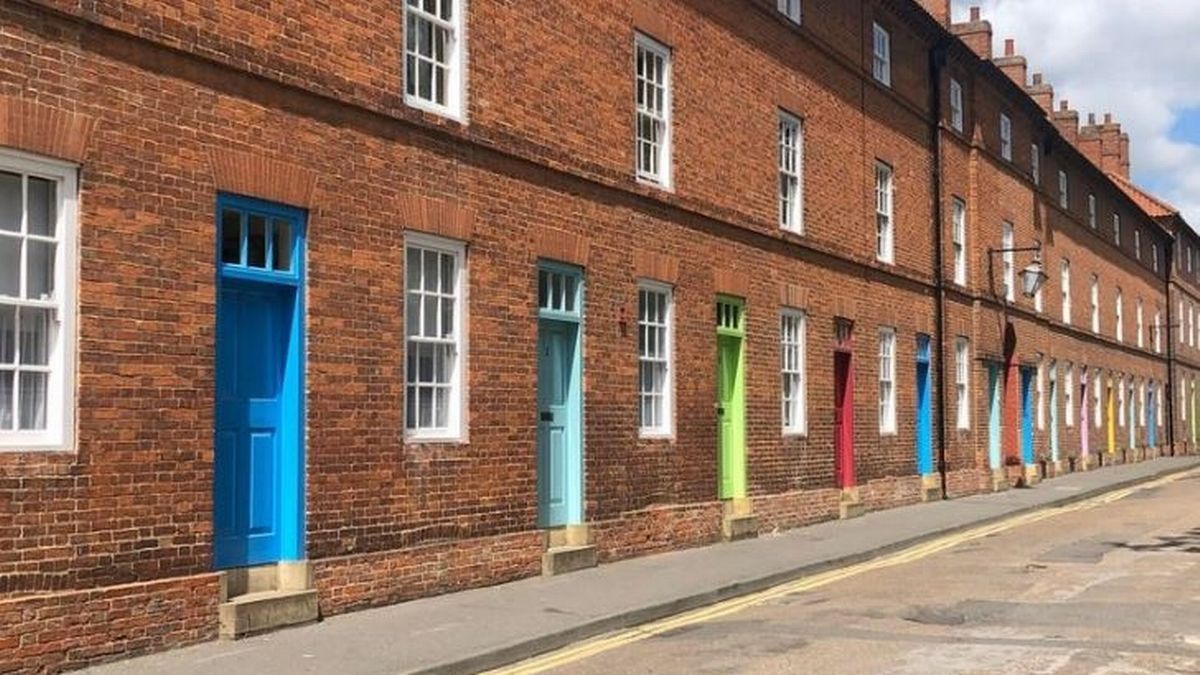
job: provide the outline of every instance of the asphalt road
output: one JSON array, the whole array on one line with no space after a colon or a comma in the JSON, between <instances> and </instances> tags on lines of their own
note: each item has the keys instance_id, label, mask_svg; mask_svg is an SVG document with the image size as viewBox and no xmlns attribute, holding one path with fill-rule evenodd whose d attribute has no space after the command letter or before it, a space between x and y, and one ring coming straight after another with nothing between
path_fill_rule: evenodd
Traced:
<instances>
[{"instance_id":1,"label":"asphalt road","mask_svg":"<svg viewBox=\"0 0 1200 675\"><path fill-rule=\"evenodd\" d=\"M567 650L549 672L598 675L650 673L815 673L824 674L1037 673L1069 675L1092 673L1200 673L1200 475L1190 475L1177 481L1132 493L1118 501L1063 513L955 545L908 562L867 570L814 589L766 599L762 603L653 633L630 631L598 647ZM512 670L538 673L535 661Z\"/></svg>"}]
</instances>

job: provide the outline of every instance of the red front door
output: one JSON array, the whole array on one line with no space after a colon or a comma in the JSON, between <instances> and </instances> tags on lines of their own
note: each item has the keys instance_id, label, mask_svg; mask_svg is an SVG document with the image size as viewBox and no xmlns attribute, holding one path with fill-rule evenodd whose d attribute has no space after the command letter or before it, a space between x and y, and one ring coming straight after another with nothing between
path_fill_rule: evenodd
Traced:
<instances>
[{"instance_id":1,"label":"red front door","mask_svg":"<svg viewBox=\"0 0 1200 675\"><path fill-rule=\"evenodd\" d=\"M850 353L838 351L835 355L835 418L834 422L835 456L835 474L837 486L841 488L855 487L853 397L853 373Z\"/></svg>"}]
</instances>

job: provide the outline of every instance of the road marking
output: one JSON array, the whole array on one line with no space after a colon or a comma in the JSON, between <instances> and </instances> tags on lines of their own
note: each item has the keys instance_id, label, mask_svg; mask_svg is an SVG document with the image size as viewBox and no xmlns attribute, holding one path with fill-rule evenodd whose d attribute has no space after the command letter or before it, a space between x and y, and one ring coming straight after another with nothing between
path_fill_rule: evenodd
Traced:
<instances>
[{"instance_id":1,"label":"road marking","mask_svg":"<svg viewBox=\"0 0 1200 675\"><path fill-rule=\"evenodd\" d=\"M1071 504L1045 508L929 541L870 560L791 581L768 589L641 625L565 647L511 666L489 671L486 675L533 675L586 659L675 629L724 617L767 602L823 586L868 572L913 562L969 542L1060 515L1091 509L1121 500L1138 491L1162 486L1188 476L1200 474L1200 469L1193 469L1131 487L1117 490Z\"/></svg>"}]
</instances>

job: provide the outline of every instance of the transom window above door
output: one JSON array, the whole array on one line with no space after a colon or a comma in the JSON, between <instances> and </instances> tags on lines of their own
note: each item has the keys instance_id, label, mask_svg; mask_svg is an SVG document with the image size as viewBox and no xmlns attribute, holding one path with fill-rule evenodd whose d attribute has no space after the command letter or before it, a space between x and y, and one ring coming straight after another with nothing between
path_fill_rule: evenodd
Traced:
<instances>
[{"instance_id":1,"label":"transom window above door","mask_svg":"<svg viewBox=\"0 0 1200 675\"><path fill-rule=\"evenodd\" d=\"M579 272L564 266L543 263L538 270L538 308L541 315L552 315L577 318L581 315L580 282L581 278Z\"/></svg>"},{"instance_id":2,"label":"transom window above door","mask_svg":"<svg viewBox=\"0 0 1200 675\"><path fill-rule=\"evenodd\" d=\"M295 216L282 207L278 210L272 209L268 203L224 195L219 202L219 259L224 273L242 271L254 274L269 274L273 277L284 276L296 276L298 243L299 234Z\"/></svg>"}]
</instances>

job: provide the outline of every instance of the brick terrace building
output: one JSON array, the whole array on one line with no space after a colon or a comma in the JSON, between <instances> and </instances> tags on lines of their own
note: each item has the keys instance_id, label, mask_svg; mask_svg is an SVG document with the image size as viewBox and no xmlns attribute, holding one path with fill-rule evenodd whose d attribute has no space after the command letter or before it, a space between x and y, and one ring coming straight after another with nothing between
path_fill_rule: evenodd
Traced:
<instances>
[{"instance_id":1,"label":"brick terrace building","mask_svg":"<svg viewBox=\"0 0 1200 675\"><path fill-rule=\"evenodd\" d=\"M262 628L255 607L284 605L297 620L777 529L923 500L1003 488L1056 472L1186 450L1195 444L1197 237L1176 213L1128 183L1128 141L1114 124L1080 126L1014 53L992 59L990 26L979 18L951 26L947 1L636 0L561 4L442 0L341 3L16 0L0 5L0 374L0 668L64 668ZM1048 281L1035 299L1017 289L1036 247ZM1178 239L1187 263L1167 276ZM1178 325L1181 345L1157 332Z\"/></svg>"}]
</instances>

